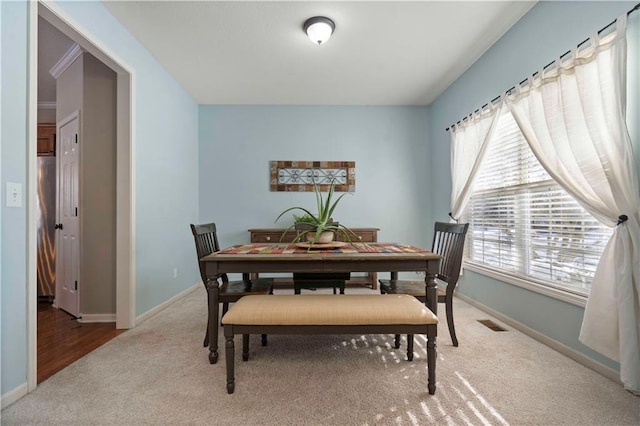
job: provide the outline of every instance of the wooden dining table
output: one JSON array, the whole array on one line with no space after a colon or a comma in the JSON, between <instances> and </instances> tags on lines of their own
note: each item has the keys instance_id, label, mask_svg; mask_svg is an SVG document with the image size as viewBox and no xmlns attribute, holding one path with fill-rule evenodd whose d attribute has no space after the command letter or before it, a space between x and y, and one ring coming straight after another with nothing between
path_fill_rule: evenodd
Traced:
<instances>
[{"instance_id":1,"label":"wooden dining table","mask_svg":"<svg viewBox=\"0 0 640 426\"><path fill-rule=\"evenodd\" d=\"M303 244L282 243L284 244L243 244L229 247L199 259L205 263L207 277L218 277L222 274L241 273L249 285L251 276L260 273L331 272L389 272L392 280L398 279L398 272L409 271L421 272L425 274L426 306L437 315L437 285L435 280L441 257L425 249L402 243L347 243L315 246L311 249ZM209 336L217 336L219 309L219 283L215 278L207 281L207 290L209 294ZM211 363L216 363L218 356L218 339L209 339L209 358Z\"/></svg>"}]
</instances>

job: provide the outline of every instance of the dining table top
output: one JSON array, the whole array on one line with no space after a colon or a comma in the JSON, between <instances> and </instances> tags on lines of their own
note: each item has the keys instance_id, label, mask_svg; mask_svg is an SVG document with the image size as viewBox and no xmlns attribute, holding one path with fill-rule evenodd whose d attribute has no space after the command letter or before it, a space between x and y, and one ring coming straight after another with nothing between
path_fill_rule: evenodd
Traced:
<instances>
[{"instance_id":1,"label":"dining table top","mask_svg":"<svg viewBox=\"0 0 640 426\"><path fill-rule=\"evenodd\" d=\"M434 274L437 269L441 256L422 248L400 243L344 243L329 247L320 245L310 248L302 243L284 243L278 244L253 243L235 245L211 254L202 258L211 273L243 272L323 272L343 270L351 272L384 271L427 271Z\"/></svg>"},{"instance_id":2,"label":"dining table top","mask_svg":"<svg viewBox=\"0 0 640 426\"><path fill-rule=\"evenodd\" d=\"M241 258L270 258L274 260L289 258L297 259L320 258L365 258L398 257L409 259L437 259L441 257L425 249L402 243L357 243L336 242L323 244L295 243L259 243L241 244L232 246L206 256L201 260L231 260Z\"/></svg>"}]
</instances>

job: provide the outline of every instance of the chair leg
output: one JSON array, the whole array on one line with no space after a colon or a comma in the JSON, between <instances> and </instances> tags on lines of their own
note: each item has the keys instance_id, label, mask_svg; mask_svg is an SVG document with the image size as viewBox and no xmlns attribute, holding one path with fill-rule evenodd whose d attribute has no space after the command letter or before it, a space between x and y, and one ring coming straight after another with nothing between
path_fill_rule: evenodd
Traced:
<instances>
[{"instance_id":1,"label":"chair leg","mask_svg":"<svg viewBox=\"0 0 640 426\"><path fill-rule=\"evenodd\" d=\"M209 325L208 327L209 321L209 310L206 312L208 312L207 323L205 336L203 344L203 347L207 347L209 344Z\"/></svg>"},{"instance_id":2,"label":"chair leg","mask_svg":"<svg viewBox=\"0 0 640 426\"><path fill-rule=\"evenodd\" d=\"M414 335L412 334L408 334L407 337L407 357L408 361L412 361L413 360L414 340Z\"/></svg>"},{"instance_id":3,"label":"chair leg","mask_svg":"<svg viewBox=\"0 0 640 426\"><path fill-rule=\"evenodd\" d=\"M454 347L458 347L458 341L456 336L454 323L453 310L452 301L453 297L447 297L445 303L446 314L447 322L450 334L452 341Z\"/></svg>"},{"instance_id":4,"label":"chair leg","mask_svg":"<svg viewBox=\"0 0 640 426\"><path fill-rule=\"evenodd\" d=\"M243 361L248 361L249 357L249 335L247 334L243 334L242 337L243 337L243 341L242 356Z\"/></svg>"}]
</instances>

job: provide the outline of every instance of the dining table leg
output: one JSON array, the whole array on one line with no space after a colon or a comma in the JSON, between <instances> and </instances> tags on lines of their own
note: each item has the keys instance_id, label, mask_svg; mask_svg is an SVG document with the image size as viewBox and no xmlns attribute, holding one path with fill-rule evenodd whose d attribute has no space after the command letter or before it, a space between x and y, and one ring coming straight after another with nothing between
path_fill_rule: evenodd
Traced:
<instances>
[{"instance_id":1,"label":"dining table leg","mask_svg":"<svg viewBox=\"0 0 640 426\"><path fill-rule=\"evenodd\" d=\"M437 307L438 303L436 275L437 271L437 266L435 270L432 270L430 261L429 265L429 269L426 273L425 280L425 293L426 297L425 304L436 316L437 314Z\"/></svg>"}]
</instances>

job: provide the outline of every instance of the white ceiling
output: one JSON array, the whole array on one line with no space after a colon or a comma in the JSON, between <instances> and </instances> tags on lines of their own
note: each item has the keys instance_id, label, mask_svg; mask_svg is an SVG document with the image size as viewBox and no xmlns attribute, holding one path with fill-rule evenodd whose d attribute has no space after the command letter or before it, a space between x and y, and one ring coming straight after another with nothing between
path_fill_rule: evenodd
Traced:
<instances>
[{"instance_id":1,"label":"white ceiling","mask_svg":"<svg viewBox=\"0 0 640 426\"><path fill-rule=\"evenodd\" d=\"M294 1L102 1L105 6L200 104L256 105L428 105L462 74L496 41L534 5L535 1L345 1L327 2L298 0ZM47 72L74 43L41 18L39 41L39 101L55 101L55 82ZM331 39L321 46L314 45L303 32L302 25L307 18L318 15L326 16L335 21L336 29Z\"/></svg>"},{"instance_id":2,"label":"white ceiling","mask_svg":"<svg viewBox=\"0 0 640 426\"><path fill-rule=\"evenodd\" d=\"M532 7L535 1L408 1L341 1L331 2L309 1L105 1L104 5L182 85L201 104L368 105L428 105L465 71L497 40ZM313 45L301 28L307 18L318 15L326 16L335 21L336 29L331 39L321 46Z\"/></svg>"}]
</instances>

